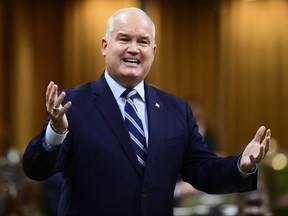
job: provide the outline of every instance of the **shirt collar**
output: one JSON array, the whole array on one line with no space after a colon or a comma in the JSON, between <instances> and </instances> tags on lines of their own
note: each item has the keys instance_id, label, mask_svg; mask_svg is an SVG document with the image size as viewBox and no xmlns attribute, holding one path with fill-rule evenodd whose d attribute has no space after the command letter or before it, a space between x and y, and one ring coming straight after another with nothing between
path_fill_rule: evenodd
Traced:
<instances>
[{"instance_id":1,"label":"shirt collar","mask_svg":"<svg viewBox=\"0 0 288 216\"><path fill-rule=\"evenodd\" d=\"M104 75L107 82L116 100L120 97L121 97L121 95L126 89L118 83L110 76L106 70L105 71ZM145 96L144 85L144 81L141 81L138 85L134 87L134 88L138 93L143 101L145 102Z\"/></svg>"}]
</instances>

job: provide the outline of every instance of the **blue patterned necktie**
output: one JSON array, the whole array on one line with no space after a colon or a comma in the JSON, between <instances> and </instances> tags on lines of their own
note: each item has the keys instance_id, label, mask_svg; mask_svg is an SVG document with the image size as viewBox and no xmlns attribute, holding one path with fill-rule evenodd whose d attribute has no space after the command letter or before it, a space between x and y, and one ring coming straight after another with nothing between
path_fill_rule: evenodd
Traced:
<instances>
[{"instance_id":1,"label":"blue patterned necktie","mask_svg":"<svg viewBox=\"0 0 288 216\"><path fill-rule=\"evenodd\" d=\"M125 98L126 98L126 102L124 110L125 112L125 121L135 152L143 172L144 172L146 156L147 152L146 145L146 141L145 134L143 128L142 122L137 113L137 110L133 101L133 99L139 97L139 95L136 90L132 89L126 89L122 94L121 96Z\"/></svg>"}]
</instances>

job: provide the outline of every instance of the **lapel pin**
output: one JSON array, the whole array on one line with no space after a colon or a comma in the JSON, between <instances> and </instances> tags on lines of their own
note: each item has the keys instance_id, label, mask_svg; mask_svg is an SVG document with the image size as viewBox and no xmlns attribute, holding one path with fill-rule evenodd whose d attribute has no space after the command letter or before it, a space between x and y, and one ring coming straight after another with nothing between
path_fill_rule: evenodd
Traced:
<instances>
[{"instance_id":1,"label":"lapel pin","mask_svg":"<svg viewBox=\"0 0 288 216\"><path fill-rule=\"evenodd\" d=\"M157 103L155 103L155 107L160 108L160 105Z\"/></svg>"}]
</instances>

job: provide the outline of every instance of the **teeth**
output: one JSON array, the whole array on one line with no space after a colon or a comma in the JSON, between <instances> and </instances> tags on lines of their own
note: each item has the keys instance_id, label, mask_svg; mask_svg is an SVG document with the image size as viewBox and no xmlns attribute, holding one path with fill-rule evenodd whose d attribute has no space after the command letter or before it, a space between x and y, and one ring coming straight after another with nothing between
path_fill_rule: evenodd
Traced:
<instances>
[{"instance_id":1,"label":"teeth","mask_svg":"<svg viewBox=\"0 0 288 216\"><path fill-rule=\"evenodd\" d=\"M134 63L138 64L141 62L137 59L124 59L125 62Z\"/></svg>"}]
</instances>

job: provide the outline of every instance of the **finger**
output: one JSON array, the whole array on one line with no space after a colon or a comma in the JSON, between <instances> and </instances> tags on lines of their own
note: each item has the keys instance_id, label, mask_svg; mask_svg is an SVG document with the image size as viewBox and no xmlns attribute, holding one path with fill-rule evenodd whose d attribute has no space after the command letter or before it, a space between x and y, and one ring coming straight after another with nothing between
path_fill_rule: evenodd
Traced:
<instances>
[{"instance_id":1,"label":"finger","mask_svg":"<svg viewBox=\"0 0 288 216\"><path fill-rule=\"evenodd\" d=\"M265 127L263 126L261 126L257 131L253 140L260 143L262 138L265 131Z\"/></svg>"},{"instance_id":2,"label":"finger","mask_svg":"<svg viewBox=\"0 0 288 216\"><path fill-rule=\"evenodd\" d=\"M63 101L66 95L66 93L65 92L61 92L61 93L57 98L56 96L55 101L53 107L59 108L57 107L62 107L61 104Z\"/></svg>"},{"instance_id":3,"label":"finger","mask_svg":"<svg viewBox=\"0 0 288 216\"><path fill-rule=\"evenodd\" d=\"M270 139L271 135L271 130L269 129L267 129L266 133L266 137L269 137Z\"/></svg>"},{"instance_id":4,"label":"finger","mask_svg":"<svg viewBox=\"0 0 288 216\"><path fill-rule=\"evenodd\" d=\"M53 108L57 97L58 91L58 87L55 83L52 87L52 88L50 92L48 103L48 108L51 112L52 111L52 107Z\"/></svg>"},{"instance_id":5,"label":"finger","mask_svg":"<svg viewBox=\"0 0 288 216\"><path fill-rule=\"evenodd\" d=\"M256 160L254 156L252 155L249 156L251 164L253 167L256 165Z\"/></svg>"},{"instance_id":6,"label":"finger","mask_svg":"<svg viewBox=\"0 0 288 216\"><path fill-rule=\"evenodd\" d=\"M265 156L269 150L271 137L271 131L269 128L266 132L265 139L263 141Z\"/></svg>"},{"instance_id":7,"label":"finger","mask_svg":"<svg viewBox=\"0 0 288 216\"><path fill-rule=\"evenodd\" d=\"M266 132L265 139L266 137L266 146L268 144L269 145L271 138L271 131L269 128Z\"/></svg>"},{"instance_id":8,"label":"finger","mask_svg":"<svg viewBox=\"0 0 288 216\"><path fill-rule=\"evenodd\" d=\"M69 100L65 105L58 108L53 108L53 112L52 113L51 118L57 119L61 119L66 113L69 108L70 108L72 104Z\"/></svg>"},{"instance_id":9,"label":"finger","mask_svg":"<svg viewBox=\"0 0 288 216\"><path fill-rule=\"evenodd\" d=\"M266 146L262 145L261 144L260 149L261 155L260 153L261 157L260 160L263 160L265 157L266 156L265 147Z\"/></svg>"},{"instance_id":10,"label":"finger","mask_svg":"<svg viewBox=\"0 0 288 216\"><path fill-rule=\"evenodd\" d=\"M271 131L269 128L266 132L265 137L262 142L261 144L265 145L269 144L271 137Z\"/></svg>"},{"instance_id":11,"label":"finger","mask_svg":"<svg viewBox=\"0 0 288 216\"><path fill-rule=\"evenodd\" d=\"M54 83L52 80L48 85L46 91L46 105L48 105L48 101L51 93L52 88L54 84Z\"/></svg>"},{"instance_id":12,"label":"finger","mask_svg":"<svg viewBox=\"0 0 288 216\"><path fill-rule=\"evenodd\" d=\"M71 106L72 105L71 101L69 101L60 109L59 116L62 117L63 117Z\"/></svg>"},{"instance_id":13,"label":"finger","mask_svg":"<svg viewBox=\"0 0 288 216\"><path fill-rule=\"evenodd\" d=\"M54 101L55 103L55 99L58 95L58 85L54 84L52 88L51 95L51 97Z\"/></svg>"},{"instance_id":14,"label":"finger","mask_svg":"<svg viewBox=\"0 0 288 216\"><path fill-rule=\"evenodd\" d=\"M255 159L257 163L261 161L263 158L264 156L265 158L264 148L265 150L264 145L260 145L259 148L259 152L257 156L256 155Z\"/></svg>"}]
</instances>

